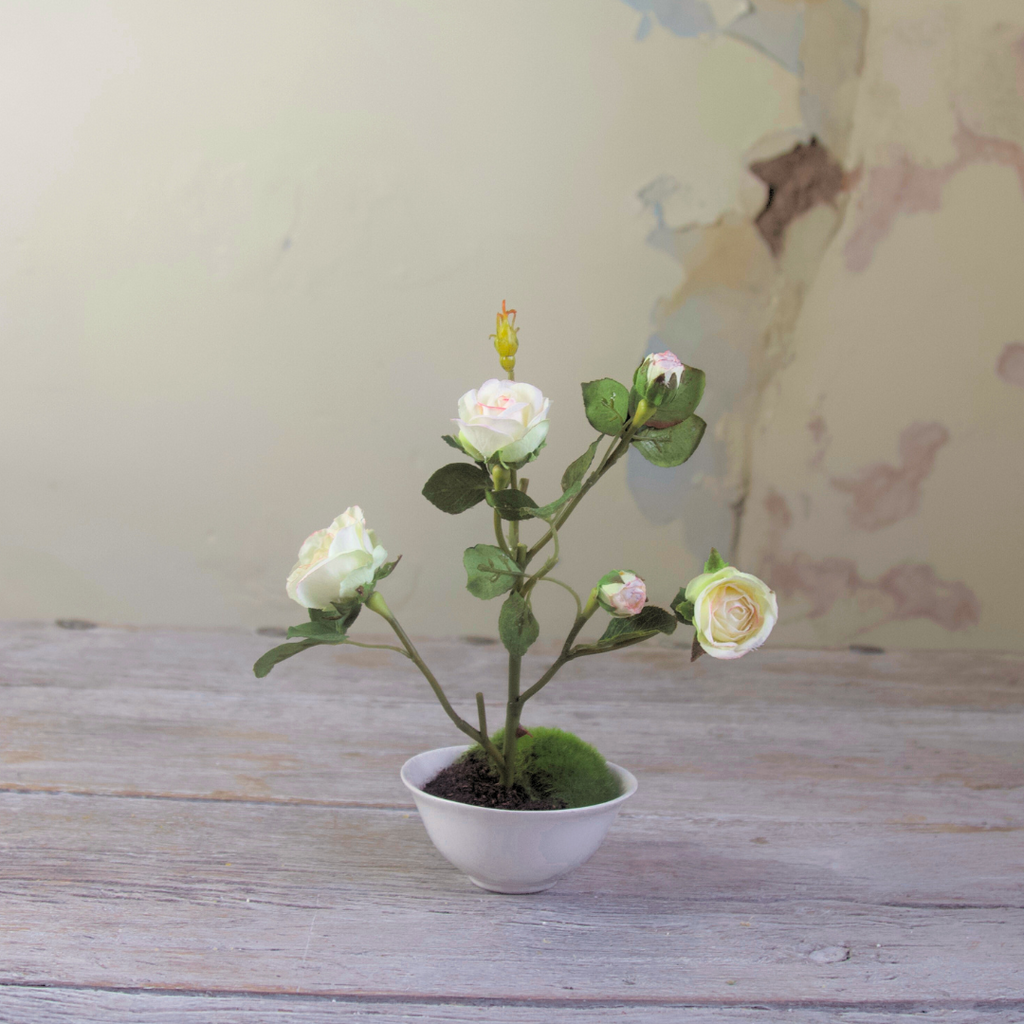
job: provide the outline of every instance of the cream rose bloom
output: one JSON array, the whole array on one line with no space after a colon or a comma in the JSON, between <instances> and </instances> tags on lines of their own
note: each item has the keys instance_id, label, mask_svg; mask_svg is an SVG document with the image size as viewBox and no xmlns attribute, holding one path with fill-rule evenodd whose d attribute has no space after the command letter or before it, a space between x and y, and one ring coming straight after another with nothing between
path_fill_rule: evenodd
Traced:
<instances>
[{"instance_id":1,"label":"cream rose bloom","mask_svg":"<svg viewBox=\"0 0 1024 1024\"><path fill-rule=\"evenodd\" d=\"M489 379L477 389L469 391L459 399L458 418L452 421L459 427L458 438L468 455L479 461L486 461L497 452L505 464L521 461L535 451L546 438L549 426L547 417L550 401L533 385L505 380Z\"/></svg>"},{"instance_id":2,"label":"cream rose bloom","mask_svg":"<svg viewBox=\"0 0 1024 1024\"><path fill-rule=\"evenodd\" d=\"M616 573L617 579L601 583L598 588L598 602L615 617L629 617L637 615L645 606L647 597L645 581L631 571L621 571Z\"/></svg>"},{"instance_id":3,"label":"cream rose bloom","mask_svg":"<svg viewBox=\"0 0 1024 1024\"><path fill-rule=\"evenodd\" d=\"M736 659L764 643L778 618L778 607L774 592L759 578L729 565L717 571L696 576L686 587L685 598L694 604L693 624L696 630L698 642L706 653L720 659Z\"/></svg>"},{"instance_id":4,"label":"cream rose bloom","mask_svg":"<svg viewBox=\"0 0 1024 1024\"><path fill-rule=\"evenodd\" d=\"M301 547L297 563L288 578L286 586L288 596L304 607L331 611L332 602L357 596L357 589L372 582L375 572L387 559L387 552L378 542L375 533L367 527L362 511L358 506L352 506L339 515L329 527L313 533Z\"/></svg>"}]
</instances>

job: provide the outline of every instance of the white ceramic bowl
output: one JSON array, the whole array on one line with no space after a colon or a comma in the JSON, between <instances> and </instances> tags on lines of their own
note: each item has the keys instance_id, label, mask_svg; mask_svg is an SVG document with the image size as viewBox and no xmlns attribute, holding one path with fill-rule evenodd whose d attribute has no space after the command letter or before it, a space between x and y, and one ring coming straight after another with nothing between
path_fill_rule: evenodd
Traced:
<instances>
[{"instance_id":1,"label":"white ceramic bowl","mask_svg":"<svg viewBox=\"0 0 1024 1024\"><path fill-rule=\"evenodd\" d=\"M550 888L557 880L589 859L596 852L623 803L638 789L634 775L609 761L608 766L621 785L621 795L610 801L581 808L540 811L502 810L469 805L426 794L421 788L469 747L464 745L426 751L407 760L401 771L401 778L413 796L429 836L441 854L467 875L475 885L494 892L517 894L536 892Z\"/></svg>"}]
</instances>

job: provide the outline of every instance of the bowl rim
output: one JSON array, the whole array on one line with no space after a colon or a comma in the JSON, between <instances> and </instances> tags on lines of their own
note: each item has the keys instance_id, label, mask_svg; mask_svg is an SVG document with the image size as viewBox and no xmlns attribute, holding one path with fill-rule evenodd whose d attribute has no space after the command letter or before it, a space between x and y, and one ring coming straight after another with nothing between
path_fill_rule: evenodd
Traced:
<instances>
[{"instance_id":1,"label":"bowl rim","mask_svg":"<svg viewBox=\"0 0 1024 1024\"><path fill-rule=\"evenodd\" d=\"M426 793L408 778L408 768L423 755L452 752L450 764L460 754L471 748L472 744L462 744L423 751L407 759L400 771L400 779L417 800L439 808L460 808L508 820L510 816L523 816L552 815L574 817L585 816L615 809L635 794L638 787L638 780L630 771L610 761L605 762L623 785L623 793L608 801L583 807L535 810L490 808L456 801Z\"/></svg>"}]
</instances>

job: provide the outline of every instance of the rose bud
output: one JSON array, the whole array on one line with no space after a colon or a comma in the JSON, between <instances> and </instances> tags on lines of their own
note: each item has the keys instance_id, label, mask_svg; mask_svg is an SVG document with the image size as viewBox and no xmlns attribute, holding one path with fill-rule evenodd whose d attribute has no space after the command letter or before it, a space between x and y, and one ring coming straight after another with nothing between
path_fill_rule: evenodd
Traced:
<instances>
[{"instance_id":1,"label":"rose bud","mask_svg":"<svg viewBox=\"0 0 1024 1024\"><path fill-rule=\"evenodd\" d=\"M615 617L630 617L638 614L647 602L646 586L643 580L631 571L615 571L607 574L601 578L596 589L598 603Z\"/></svg>"}]
</instances>

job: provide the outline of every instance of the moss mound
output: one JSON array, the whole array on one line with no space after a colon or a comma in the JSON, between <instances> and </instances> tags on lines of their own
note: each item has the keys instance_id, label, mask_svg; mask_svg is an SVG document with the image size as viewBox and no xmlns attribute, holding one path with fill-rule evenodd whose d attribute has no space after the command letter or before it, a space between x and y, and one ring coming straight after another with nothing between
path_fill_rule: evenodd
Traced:
<instances>
[{"instance_id":1,"label":"moss mound","mask_svg":"<svg viewBox=\"0 0 1024 1024\"><path fill-rule=\"evenodd\" d=\"M573 734L556 728L537 727L518 739L516 754L515 782L524 789L531 799L556 803L566 808L584 807L608 801L621 795L620 785L599 752L592 746ZM487 757L478 745L465 755L479 760ZM502 747L504 730L499 730L492 738L498 749Z\"/></svg>"}]
</instances>

